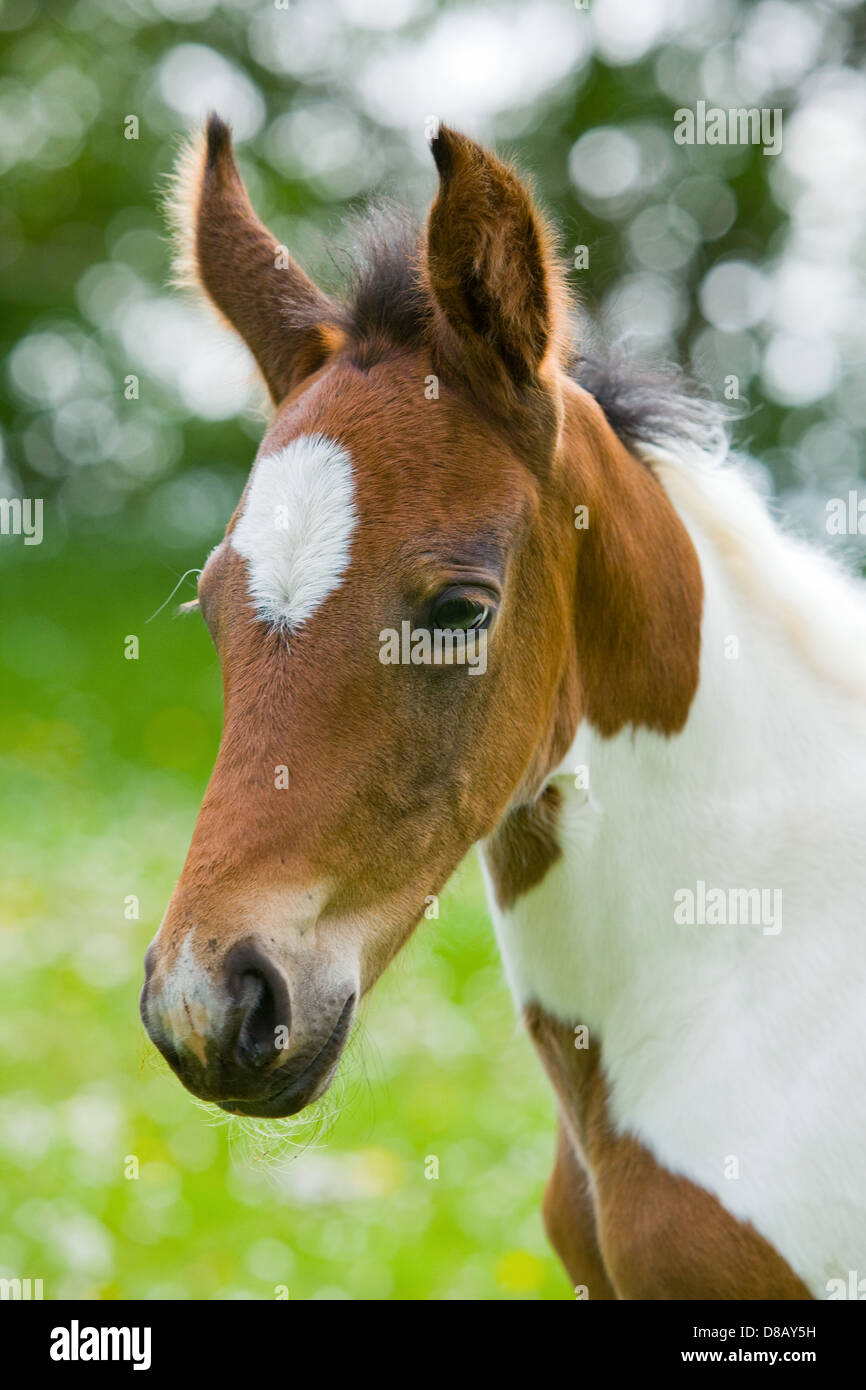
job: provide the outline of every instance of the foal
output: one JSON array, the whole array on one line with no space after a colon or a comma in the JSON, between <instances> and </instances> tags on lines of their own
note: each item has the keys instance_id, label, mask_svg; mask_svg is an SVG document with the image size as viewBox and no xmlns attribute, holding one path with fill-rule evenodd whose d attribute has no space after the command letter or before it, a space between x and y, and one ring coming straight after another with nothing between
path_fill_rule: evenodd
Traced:
<instances>
[{"instance_id":1,"label":"foal","mask_svg":"<svg viewBox=\"0 0 866 1390\"><path fill-rule=\"evenodd\" d=\"M322 1094L332 1080L358 1005L471 846L480 843L490 903L510 984L556 1094L560 1116L556 1162L544 1202L548 1231L581 1297L793 1299L821 1296L866 1263L866 1020L862 1004L866 711L866 605L858 588L817 555L783 537L737 472L693 441L697 411L598 377L574 367L565 286L545 223L513 171L465 137L443 127L432 143L440 184L422 236L392 221L376 228L348 304L324 296L257 220L238 175L226 126L215 117L182 166L177 207L188 273L253 352L276 408L239 506L201 575L198 602L220 655L224 687L224 734L182 874L149 955L141 1011L149 1034L190 1090L238 1115L291 1115ZM451 655L410 660L393 637L446 631L484 646L484 668Z\"/></svg>"}]
</instances>

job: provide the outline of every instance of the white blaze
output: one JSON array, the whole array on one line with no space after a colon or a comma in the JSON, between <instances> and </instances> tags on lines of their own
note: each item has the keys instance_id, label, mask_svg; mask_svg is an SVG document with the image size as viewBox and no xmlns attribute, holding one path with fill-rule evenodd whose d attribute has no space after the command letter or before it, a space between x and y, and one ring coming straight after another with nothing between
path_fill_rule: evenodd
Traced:
<instances>
[{"instance_id":1,"label":"white blaze","mask_svg":"<svg viewBox=\"0 0 866 1390\"><path fill-rule=\"evenodd\" d=\"M357 519L351 458L343 446L318 434L299 436L284 448L260 459L255 467L244 508L229 538L232 545L248 562L250 592L259 618L273 625L293 629L299 627L339 583L349 563L351 538Z\"/></svg>"}]
</instances>

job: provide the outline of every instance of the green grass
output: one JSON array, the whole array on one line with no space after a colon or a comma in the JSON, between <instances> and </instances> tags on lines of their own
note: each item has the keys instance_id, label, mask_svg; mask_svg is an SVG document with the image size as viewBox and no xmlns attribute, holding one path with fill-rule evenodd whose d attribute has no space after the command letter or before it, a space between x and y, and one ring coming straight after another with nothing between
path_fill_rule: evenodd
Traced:
<instances>
[{"instance_id":1,"label":"green grass","mask_svg":"<svg viewBox=\"0 0 866 1390\"><path fill-rule=\"evenodd\" d=\"M0 756L3 877L0 942L0 1275L43 1278L46 1298L276 1298L432 1298L569 1298L568 1284L544 1237L539 1207L554 1148L554 1105L506 991L474 859L464 864L442 899L439 921L425 923L367 1000L337 1083L313 1119L243 1125L199 1104L183 1090L145 1038L136 1013L143 952L156 929L181 865L220 733L217 661L200 619L148 618L186 566L134 547L13 549L21 543L5 537L0 562ZM124 660L123 641L130 632L141 638L140 660ZM140 901L138 920L124 915L130 894Z\"/></svg>"}]
</instances>

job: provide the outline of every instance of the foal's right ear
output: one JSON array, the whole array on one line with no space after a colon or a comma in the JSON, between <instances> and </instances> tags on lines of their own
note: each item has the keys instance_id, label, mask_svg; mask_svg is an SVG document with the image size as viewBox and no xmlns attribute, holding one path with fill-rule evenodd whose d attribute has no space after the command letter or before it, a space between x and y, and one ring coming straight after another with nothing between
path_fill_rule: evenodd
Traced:
<instances>
[{"instance_id":1,"label":"foal's right ear","mask_svg":"<svg viewBox=\"0 0 866 1390\"><path fill-rule=\"evenodd\" d=\"M246 343L259 366L273 401L278 404L307 376L321 366L340 343L336 308L305 274L256 217L234 160L229 129L215 114L210 116L204 133L185 150L178 165L168 208L178 239L178 280L200 289Z\"/></svg>"}]
</instances>

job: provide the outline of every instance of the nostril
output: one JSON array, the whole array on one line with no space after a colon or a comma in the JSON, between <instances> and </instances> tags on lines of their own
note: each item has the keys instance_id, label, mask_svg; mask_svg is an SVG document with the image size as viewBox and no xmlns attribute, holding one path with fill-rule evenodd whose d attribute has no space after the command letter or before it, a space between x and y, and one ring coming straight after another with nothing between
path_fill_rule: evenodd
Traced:
<instances>
[{"instance_id":1,"label":"nostril","mask_svg":"<svg viewBox=\"0 0 866 1390\"><path fill-rule=\"evenodd\" d=\"M286 1046L291 1021L288 993L282 974L254 945L236 949L232 956L229 977L229 987L234 1002L233 1025L236 1030L234 1048L237 1059L243 1063L262 1066L273 1060L280 1049Z\"/></svg>"},{"instance_id":2,"label":"nostril","mask_svg":"<svg viewBox=\"0 0 866 1390\"><path fill-rule=\"evenodd\" d=\"M241 985L244 1013L236 1045L238 1051L256 1059L272 1056L278 1039L276 1032L278 1025L276 1002L264 976L257 972L247 972L242 976Z\"/></svg>"}]
</instances>

